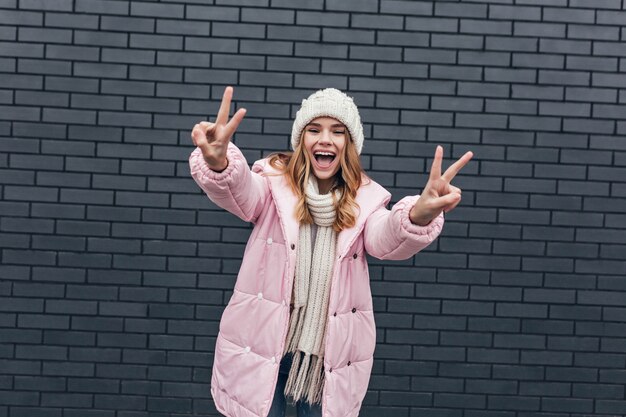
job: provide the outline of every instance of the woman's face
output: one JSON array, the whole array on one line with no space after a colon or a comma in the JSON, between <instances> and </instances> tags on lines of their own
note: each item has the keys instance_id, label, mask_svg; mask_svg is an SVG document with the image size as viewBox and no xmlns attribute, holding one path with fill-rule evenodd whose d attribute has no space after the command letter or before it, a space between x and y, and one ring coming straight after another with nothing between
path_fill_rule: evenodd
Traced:
<instances>
[{"instance_id":1,"label":"woman's face","mask_svg":"<svg viewBox=\"0 0 626 417\"><path fill-rule=\"evenodd\" d=\"M321 194L326 194L329 190L333 182L333 178L340 168L340 158L347 140L348 135L346 126L334 118L328 117L318 117L305 126L303 143L312 163L313 171L318 180L319 190ZM332 154L325 156L322 154Z\"/></svg>"}]
</instances>

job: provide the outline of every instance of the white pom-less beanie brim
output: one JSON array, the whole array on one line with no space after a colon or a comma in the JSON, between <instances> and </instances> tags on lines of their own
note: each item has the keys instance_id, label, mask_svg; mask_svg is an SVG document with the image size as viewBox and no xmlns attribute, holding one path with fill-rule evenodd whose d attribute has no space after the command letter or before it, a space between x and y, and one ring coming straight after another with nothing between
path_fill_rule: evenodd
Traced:
<instances>
[{"instance_id":1,"label":"white pom-less beanie brim","mask_svg":"<svg viewBox=\"0 0 626 417\"><path fill-rule=\"evenodd\" d=\"M352 98L339 90L334 88L326 88L317 91L302 101L301 107L297 112L292 129L291 142L292 150L295 150L299 144L301 134L306 125L316 118L325 116L335 118L345 125L349 131L358 154L360 154L362 149L364 140L363 129L358 109Z\"/></svg>"}]
</instances>

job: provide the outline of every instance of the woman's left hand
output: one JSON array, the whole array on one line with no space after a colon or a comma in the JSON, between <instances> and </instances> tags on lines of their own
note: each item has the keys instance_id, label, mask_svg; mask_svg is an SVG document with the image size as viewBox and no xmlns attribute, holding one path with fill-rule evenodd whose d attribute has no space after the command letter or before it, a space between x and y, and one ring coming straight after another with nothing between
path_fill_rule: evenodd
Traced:
<instances>
[{"instance_id":1,"label":"woman's left hand","mask_svg":"<svg viewBox=\"0 0 626 417\"><path fill-rule=\"evenodd\" d=\"M443 148L438 145L435 152L435 156L432 164L429 179L420 196L420 197L410 211L409 216L412 223L423 226L429 223L443 211L447 213L456 207L461 200L461 189L450 184L450 182L460 170L464 166L469 162L473 155L471 151L466 152L463 156L448 168L442 176L441 169L443 154Z\"/></svg>"}]
</instances>

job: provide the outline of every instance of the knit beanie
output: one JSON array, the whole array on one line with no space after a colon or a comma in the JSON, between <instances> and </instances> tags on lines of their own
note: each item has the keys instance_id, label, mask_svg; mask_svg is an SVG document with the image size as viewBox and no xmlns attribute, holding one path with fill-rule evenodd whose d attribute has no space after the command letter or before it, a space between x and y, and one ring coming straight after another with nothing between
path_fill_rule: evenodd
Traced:
<instances>
[{"instance_id":1,"label":"knit beanie","mask_svg":"<svg viewBox=\"0 0 626 417\"><path fill-rule=\"evenodd\" d=\"M307 98L302 100L301 106L296 115L292 129L291 141L292 151L296 149L300 141L300 136L306 125L316 118L326 116L335 118L345 125L350 133L358 154L360 154L362 149L364 139L363 130L359 113L357 107L352 98L339 90L334 88L324 88L316 91Z\"/></svg>"}]
</instances>

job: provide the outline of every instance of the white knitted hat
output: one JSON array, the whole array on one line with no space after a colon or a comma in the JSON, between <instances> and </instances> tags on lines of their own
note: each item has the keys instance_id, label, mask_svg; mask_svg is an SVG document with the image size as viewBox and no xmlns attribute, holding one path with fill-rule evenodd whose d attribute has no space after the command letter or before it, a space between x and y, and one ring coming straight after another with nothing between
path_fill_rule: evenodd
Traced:
<instances>
[{"instance_id":1,"label":"white knitted hat","mask_svg":"<svg viewBox=\"0 0 626 417\"><path fill-rule=\"evenodd\" d=\"M360 154L362 149L364 138L362 125L358 109L352 98L339 90L334 88L321 89L310 95L307 99L303 99L300 109L297 111L292 130L291 140L292 150L296 149L299 143L301 134L306 125L316 118L326 116L335 118L344 124L350 133L358 154Z\"/></svg>"}]
</instances>

